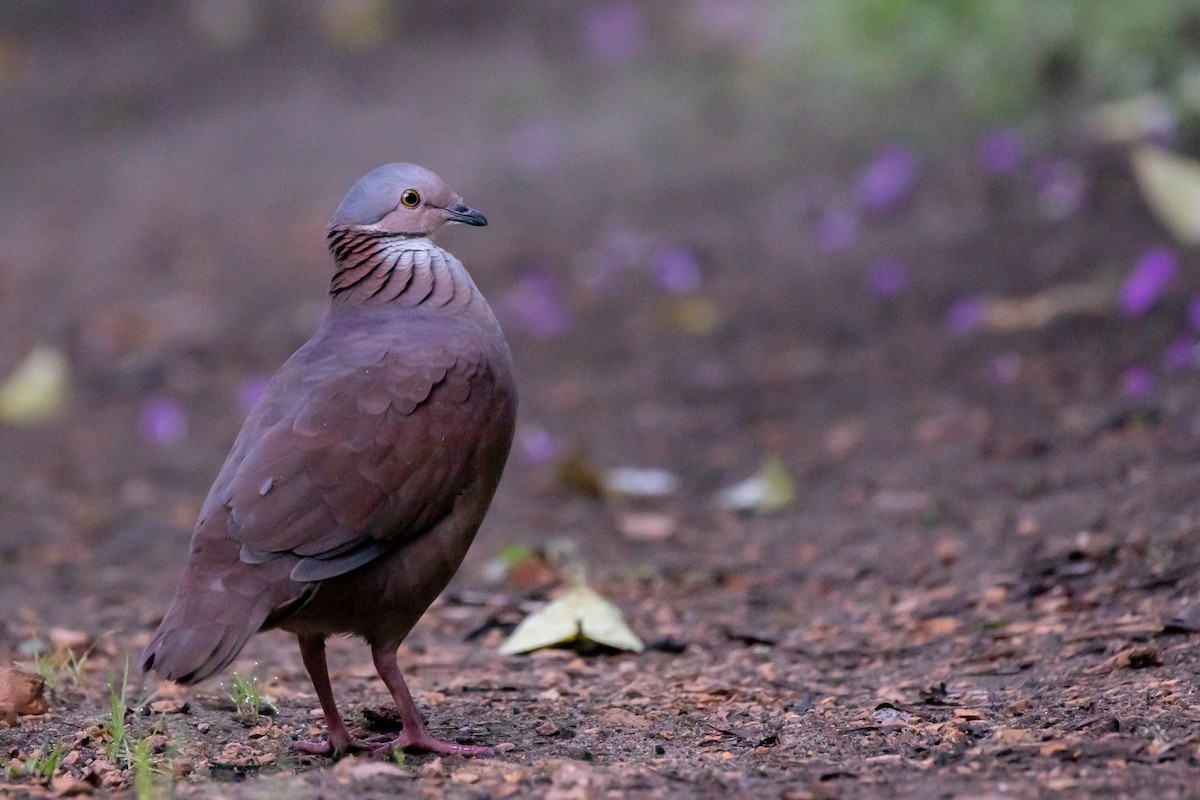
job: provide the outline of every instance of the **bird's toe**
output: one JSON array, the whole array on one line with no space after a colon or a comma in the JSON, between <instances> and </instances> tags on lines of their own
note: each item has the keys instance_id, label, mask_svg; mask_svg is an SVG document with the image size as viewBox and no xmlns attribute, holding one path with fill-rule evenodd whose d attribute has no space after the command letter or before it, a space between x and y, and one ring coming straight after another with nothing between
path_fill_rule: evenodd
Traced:
<instances>
[{"instance_id":1,"label":"bird's toe","mask_svg":"<svg viewBox=\"0 0 1200 800\"><path fill-rule=\"evenodd\" d=\"M292 746L295 751L306 754L331 757L336 760L350 752L365 752L373 755L382 746L387 747L390 754L391 737L382 736L363 739L347 736L330 735L326 740L300 740L293 742ZM380 744L387 741L387 745Z\"/></svg>"},{"instance_id":2,"label":"bird's toe","mask_svg":"<svg viewBox=\"0 0 1200 800\"><path fill-rule=\"evenodd\" d=\"M373 750L372 755L381 753L383 757L387 757L395 750L425 752L443 755L458 755L463 756L486 757L495 756L494 748L486 746L466 745L437 739L422 731L415 734L410 735L403 732L396 738L389 743Z\"/></svg>"}]
</instances>

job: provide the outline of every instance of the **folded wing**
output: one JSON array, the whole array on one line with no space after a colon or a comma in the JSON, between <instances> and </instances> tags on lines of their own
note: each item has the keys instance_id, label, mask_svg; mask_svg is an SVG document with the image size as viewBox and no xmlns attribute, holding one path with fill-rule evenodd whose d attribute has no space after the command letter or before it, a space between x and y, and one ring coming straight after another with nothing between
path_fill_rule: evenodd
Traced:
<instances>
[{"instance_id":1,"label":"folded wing","mask_svg":"<svg viewBox=\"0 0 1200 800\"><path fill-rule=\"evenodd\" d=\"M503 391L483 349L469 337L443 335L432 345L430 337L413 337L411 344L323 347L319 344L293 357L306 363L282 370L243 431L214 485L202 514L226 508L228 535L241 544L241 560L257 564L289 554L301 558L290 574L295 581L313 581L337 576L365 564L399 542L422 535L450 513L456 499L477 473L475 460L495 407L495 393ZM303 380L289 381L289 375L303 375Z\"/></svg>"}]
</instances>

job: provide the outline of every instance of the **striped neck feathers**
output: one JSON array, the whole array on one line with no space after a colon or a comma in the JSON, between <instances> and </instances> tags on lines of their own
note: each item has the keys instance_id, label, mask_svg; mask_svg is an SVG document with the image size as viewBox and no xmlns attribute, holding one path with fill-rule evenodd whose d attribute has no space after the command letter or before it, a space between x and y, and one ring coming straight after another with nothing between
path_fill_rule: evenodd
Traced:
<instances>
[{"instance_id":1,"label":"striped neck feathers","mask_svg":"<svg viewBox=\"0 0 1200 800\"><path fill-rule=\"evenodd\" d=\"M457 308L467 304L477 290L462 264L450 253L438 247L427 236L398 236L394 234L374 234L336 228L327 235L328 244L337 264L330 287L333 304L378 305L397 305L402 307Z\"/></svg>"}]
</instances>

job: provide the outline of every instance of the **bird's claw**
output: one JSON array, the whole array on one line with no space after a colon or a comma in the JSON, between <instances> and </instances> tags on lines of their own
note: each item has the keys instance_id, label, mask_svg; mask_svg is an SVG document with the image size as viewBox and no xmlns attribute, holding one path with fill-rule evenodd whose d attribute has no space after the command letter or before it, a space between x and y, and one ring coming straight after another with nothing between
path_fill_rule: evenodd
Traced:
<instances>
[{"instance_id":1,"label":"bird's claw","mask_svg":"<svg viewBox=\"0 0 1200 800\"><path fill-rule=\"evenodd\" d=\"M435 753L441 755L453 755L483 757L495 756L494 748L486 746L465 745L437 739L422 731L413 735L403 732L395 738L372 749L370 755L376 758L388 758L395 750Z\"/></svg>"},{"instance_id":2,"label":"bird's claw","mask_svg":"<svg viewBox=\"0 0 1200 800\"><path fill-rule=\"evenodd\" d=\"M374 737L367 739L349 738L343 741L334 741L333 737L325 740L298 740L291 745L295 751L306 754L331 757L337 759L349 752L354 751L372 752L377 748L378 744Z\"/></svg>"}]
</instances>

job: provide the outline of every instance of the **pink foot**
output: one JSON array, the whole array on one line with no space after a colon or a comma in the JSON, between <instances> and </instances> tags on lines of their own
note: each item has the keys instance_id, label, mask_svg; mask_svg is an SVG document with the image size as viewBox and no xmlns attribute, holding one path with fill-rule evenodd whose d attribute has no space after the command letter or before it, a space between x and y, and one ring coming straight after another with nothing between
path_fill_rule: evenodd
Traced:
<instances>
[{"instance_id":1,"label":"pink foot","mask_svg":"<svg viewBox=\"0 0 1200 800\"><path fill-rule=\"evenodd\" d=\"M333 757L338 758L350 751L360 751L375 754L382 744L392 741L386 736L379 736L362 739L347 736L337 736L331 735L325 740L300 740L293 743L292 748L296 751L307 754Z\"/></svg>"},{"instance_id":2,"label":"pink foot","mask_svg":"<svg viewBox=\"0 0 1200 800\"><path fill-rule=\"evenodd\" d=\"M398 737L383 744L370 748L370 756L377 758L388 758L396 750L436 753L436 754L487 757L495 755L494 749L487 746L464 745L436 739L423 730L411 735L403 730Z\"/></svg>"},{"instance_id":3,"label":"pink foot","mask_svg":"<svg viewBox=\"0 0 1200 800\"><path fill-rule=\"evenodd\" d=\"M351 751L363 752L374 758L387 759L396 750L437 753L437 754L488 757L495 755L493 748L485 746L462 745L433 738L424 730L415 735L409 735L404 732L394 738L384 735L361 739L347 736L343 737L331 736L326 740L301 740L293 743L292 748L300 753L338 758Z\"/></svg>"}]
</instances>

